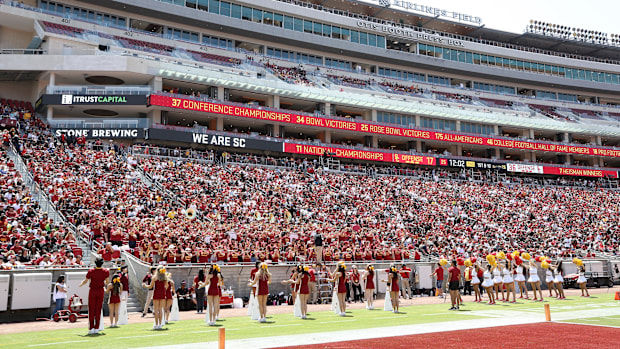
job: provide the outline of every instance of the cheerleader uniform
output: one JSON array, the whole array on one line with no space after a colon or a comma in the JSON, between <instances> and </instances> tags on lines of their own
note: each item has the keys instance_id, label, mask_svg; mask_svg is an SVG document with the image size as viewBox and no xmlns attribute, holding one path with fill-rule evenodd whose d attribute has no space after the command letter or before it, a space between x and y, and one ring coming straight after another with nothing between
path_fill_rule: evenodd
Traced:
<instances>
[{"instance_id":1,"label":"cheerleader uniform","mask_svg":"<svg viewBox=\"0 0 620 349\"><path fill-rule=\"evenodd\" d=\"M367 275L366 280L366 289L375 289L374 280L374 274L372 275Z\"/></svg>"},{"instance_id":2,"label":"cheerleader uniform","mask_svg":"<svg viewBox=\"0 0 620 349\"><path fill-rule=\"evenodd\" d=\"M502 272L503 274L503 283L509 283L507 284L514 283L514 279L513 279L511 271L510 271L506 268L504 268Z\"/></svg>"},{"instance_id":3,"label":"cheerleader uniform","mask_svg":"<svg viewBox=\"0 0 620 349\"><path fill-rule=\"evenodd\" d=\"M165 292L165 299L168 300L172 300L172 287L168 287Z\"/></svg>"},{"instance_id":4,"label":"cheerleader uniform","mask_svg":"<svg viewBox=\"0 0 620 349\"><path fill-rule=\"evenodd\" d=\"M301 280L298 293L299 292L301 294L309 294L309 279L310 279L309 275L304 273L301 277Z\"/></svg>"},{"instance_id":5,"label":"cheerleader uniform","mask_svg":"<svg viewBox=\"0 0 620 349\"><path fill-rule=\"evenodd\" d=\"M495 268L493 271L493 280L494 284L498 284L502 283L503 279L502 280L501 274L499 269Z\"/></svg>"},{"instance_id":6,"label":"cheerleader uniform","mask_svg":"<svg viewBox=\"0 0 620 349\"><path fill-rule=\"evenodd\" d=\"M564 281L563 277L561 272L557 271L556 270L554 281L556 283L563 283Z\"/></svg>"},{"instance_id":7,"label":"cheerleader uniform","mask_svg":"<svg viewBox=\"0 0 620 349\"><path fill-rule=\"evenodd\" d=\"M525 281L525 278L523 272L523 268L522 266L518 266L516 269L516 272L515 281L522 282L520 281Z\"/></svg>"},{"instance_id":8,"label":"cheerleader uniform","mask_svg":"<svg viewBox=\"0 0 620 349\"><path fill-rule=\"evenodd\" d=\"M529 268L529 272L530 276L528 280L528 282L539 282L540 280L538 276L538 271L536 267L533 266Z\"/></svg>"},{"instance_id":9,"label":"cheerleader uniform","mask_svg":"<svg viewBox=\"0 0 620 349\"><path fill-rule=\"evenodd\" d=\"M480 284L481 282L476 272L475 271L472 273L472 277L471 284L474 285Z\"/></svg>"},{"instance_id":10,"label":"cheerleader uniform","mask_svg":"<svg viewBox=\"0 0 620 349\"><path fill-rule=\"evenodd\" d=\"M258 284L259 283L258 291L258 295L267 295L269 294L268 283L268 278L266 277L262 278L259 278Z\"/></svg>"},{"instance_id":11,"label":"cheerleader uniform","mask_svg":"<svg viewBox=\"0 0 620 349\"><path fill-rule=\"evenodd\" d=\"M398 280L398 276L394 277L393 276L390 287L391 292L397 292L401 291L399 289Z\"/></svg>"},{"instance_id":12,"label":"cheerleader uniform","mask_svg":"<svg viewBox=\"0 0 620 349\"><path fill-rule=\"evenodd\" d=\"M120 294L114 294L113 290L112 292L110 292L109 302L107 303L112 304L120 303L121 302L120 298Z\"/></svg>"},{"instance_id":13,"label":"cheerleader uniform","mask_svg":"<svg viewBox=\"0 0 620 349\"><path fill-rule=\"evenodd\" d=\"M553 274L551 270L546 270L546 282L549 283L554 281L554 279Z\"/></svg>"},{"instance_id":14,"label":"cheerleader uniform","mask_svg":"<svg viewBox=\"0 0 620 349\"><path fill-rule=\"evenodd\" d=\"M156 280L154 286L153 299L156 300L164 300L166 296L166 294L165 281L162 281Z\"/></svg>"},{"instance_id":15,"label":"cheerleader uniform","mask_svg":"<svg viewBox=\"0 0 620 349\"><path fill-rule=\"evenodd\" d=\"M211 276L210 281L207 295L210 296L217 296L219 295L218 291L219 285L218 286L219 279L217 275L218 274Z\"/></svg>"},{"instance_id":16,"label":"cheerleader uniform","mask_svg":"<svg viewBox=\"0 0 620 349\"><path fill-rule=\"evenodd\" d=\"M577 282L579 284L587 282L587 279L585 277L585 273L580 271L579 274L579 276Z\"/></svg>"},{"instance_id":17,"label":"cheerleader uniform","mask_svg":"<svg viewBox=\"0 0 620 349\"><path fill-rule=\"evenodd\" d=\"M494 283L491 277L491 273L487 271L486 270L483 274L484 279L482 283L482 286L486 288L489 287L491 287L495 284Z\"/></svg>"},{"instance_id":18,"label":"cheerleader uniform","mask_svg":"<svg viewBox=\"0 0 620 349\"><path fill-rule=\"evenodd\" d=\"M341 273L342 275L339 277L338 282L338 293L341 294L345 294L346 292L346 284L345 286L346 281L346 277L345 275Z\"/></svg>"}]
</instances>

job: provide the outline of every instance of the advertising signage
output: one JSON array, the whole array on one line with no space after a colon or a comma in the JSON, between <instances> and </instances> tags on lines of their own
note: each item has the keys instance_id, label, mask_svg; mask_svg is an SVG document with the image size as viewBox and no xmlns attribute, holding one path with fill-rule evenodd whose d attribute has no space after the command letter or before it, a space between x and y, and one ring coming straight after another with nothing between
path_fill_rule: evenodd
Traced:
<instances>
[{"instance_id":1,"label":"advertising signage","mask_svg":"<svg viewBox=\"0 0 620 349\"><path fill-rule=\"evenodd\" d=\"M570 168L566 167L544 166L543 171L544 174L560 175L569 176L592 177L599 177L618 178L618 171L599 169Z\"/></svg>"},{"instance_id":2,"label":"advertising signage","mask_svg":"<svg viewBox=\"0 0 620 349\"><path fill-rule=\"evenodd\" d=\"M396 136L414 139L430 140L462 144L535 151L541 151L561 153L591 155L611 157L620 157L620 149L574 146L554 143L497 138L422 130L393 126L382 125L361 121L342 120L316 116L296 114L236 105L232 105L159 95L150 95L150 105L239 117L257 119L272 122L277 122L339 130L391 136Z\"/></svg>"},{"instance_id":3,"label":"advertising signage","mask_svg":"<svg viewBox=\"0 0 620 349\"><path fill-rule=\"evenodd\" d=\"M507 165L504 163L497 163L482 161L478 161L458 159L453 159L442 158L438 159L438 166L452 167L469 169L484 170L493 170L506 171Z\"/></svg>"},{"instance_id":4,"label":"advertising signage","mask_svg":"<svg viewBox=\"0 0 620 349\"><path fill-rule=\"evenodd\" d=\"M282 152L283 149L282 142L249 138L237 136L213 133L193 132L189 132L153 128L149 130L149 139L173 141L185 143L190 143L215 146L221 147L238 148Z\"/></svg>"},{"instance_id":5,"label":"advertising signage","mask_svg":"<svg viewBox=\"0 0 620 349\"><path fill-rule=\"evenodd\" d=\"M40 105L142 105L146 106L146 96L142 95L93 95L53 94L42 95L40 102L36 103L37 107Z\"/></svg>"},{"instance_id":6,"label":"advertising signage","mask_svg":"<svg viewBox=\"0 0 620 349\"><path fill-rule=\"evenodd\" d=\"M284 152L297 154L321 156L328 154L335 157L359 160L389 162L407 164L434 166L436 162L434 157L393 153L387 152L353 149L302 144L292 143L284 143Z\"/></svg>"},{"instance_id":7,"label":"advertising signage","mask_svg":"<svg viewBox=\"0 0 620 349\"><path fill-rule=\"evenodd\" d=\"M119 129L107 128L55 128L53 131L55 136L59 137L63 135L78 138L83 136L88 139L143 139L145 135L144 129L140 128Z\"/></svg>"}]
</instances>

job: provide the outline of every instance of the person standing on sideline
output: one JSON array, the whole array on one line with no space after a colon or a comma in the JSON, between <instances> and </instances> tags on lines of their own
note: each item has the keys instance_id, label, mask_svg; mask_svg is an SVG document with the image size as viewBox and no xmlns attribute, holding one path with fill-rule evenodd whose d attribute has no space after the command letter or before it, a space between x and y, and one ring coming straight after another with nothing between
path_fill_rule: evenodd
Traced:
<instances>
[{"instance_id":1,"label":"person standing on sideline","mask_svg":"<svg viewBox=\"0 0 620 349\"><path fill-rule=\"evenodd\" d=\"M448 310L459 310L460 302L460 298L459 293L461 276L460 269L458 268L456 260L452 260L452 266L448 269L449 281L449 289L452 307Z\"/></svg>"},{"instance_id":2,"label":"person standing on sideline","mask_svg":"<svg viewBox=\"0 0 620 349\"><path fill-rule=\"evenodd\" d=\"M366 309L370 310L374 309L374 288L375 290L374 279L375 275L374 271L374 267L370 264L368 264L364 273L365 289L364 295L366 299Z\"/></svg>"},{"instance_id":3,"label":"person standing on sideline","mask_svg":"<svg viewBox=\"0 0 620 349\"><path fill-rule=\"evenodd\" d=\"M153 289L153 311L155 318L155 322L153 328L155 330L159 330L163 329L164 311L166 300L166 291L170 286L164 265L158 266L150 284L148 286L149 289Z\"/></svg>"},{"instance_id":4,"label":"person standing on sideline","mask_svg":"<svg viewBox=\"0 0 620 349\"><path fill-rule=\"evenodd\" d=\"M260 266L253 279L247 286L252 286L257 285L257 289L256 294L259 306L259 311L260 315L259 322L264 323L266 322L267 297L269 293L269 286L268 286L271 282L271 274L268 270L268 265L263 262Z\"/></svg>"},{"instance_id":5,"label":"person standing on sideline","mask_svg":"<svg viewBox=\"0 0 620 349\"><path fill-rule=\"evenodd\" d=\"M128 269L127 265L125 265L120 268L120 280L123 288L121 294L121 301L127 302L129 293L129 281L127 271L128 273Z\"/></svg>"},{"instance_id":6,"label":"person standing on sideline","mask_svg":"<svg viewBox=\"0 0 620 349\"><path fill-rule=\"evenodd\" d=\"M102 309L104 298L104 289L106 282L110 275L109 270L102 268L104 261L101 257L95 260L95 268L90 269L87 273L85 278L80 285L80 287L90 282L89 287L90 288L89 293L89 334L99 334L100 323L102 316Z\"/></svg>"},{"instance_id":7,"label":"person standing on sideline","mask_svg":"<svg viewBox=\"0 0 620 349\"><path fill-rule=\"evenodd\" d=\"M196 309L197 313L204 313L205 288L201 287L200 288L200 284L205 282L206 278L204 268L199 270L198 275L194 278L193 283L193 287L195 291L196 297Z\"/></svg>"},{"instance_id":8,"label":"person standing on sideline","mask_svg":"<svg viewBox=\"0 0 620 349\"><path fill-rule=\"evenodd\" d=\"M331 278L327 281L336 283L338 301L339 305L339 316L346 316L346 304L345 300L346 292L346 266L344 262L339 262L335 271L331 274Z\"/></svg>"},{"instance_id":9,"label":"person standing on sideline","mask_svg":"<svg viewBox=\"0 0 620 349\"><path fill-rule=\"evenodd\" d=\"M55 314L59 311L64 309L64 304L67 297L67 286L65 282L65 276L61 274L58 278L56 283L55 283L53 296L55 304L55 309L52 315L52 319L54 314Z\"/></svg>"},{"instance_id":10,"label":"person standing on sideline","mask_svg":"<svg viewBox=\"0 0 620 349\"><path fill-rule=\"evenodd\" d=\"M464 295L471 295L471 284L473 277L474 267L472 266L467 266L464 271Z\"/></svg>"},{"instance_id":11,"label":"person standing on sideline","mask_svg":"<svg viewBox=\"0 0 620 349\"><path fill-rule=\"evenodd\" d=\"M112 278L112 282L107 285L106 291L110 293L108 305L109 309L110 325L109 327L112 328L118 327L119 313L120 308L121 296L123 289L120 274L114 274Z\"/></svg>"},{"instance_id":12,"label":"person standing on sideline","mask_svg":"<svg viewBox=\"0 0 620 349\"><path fill-rule=\"evenodd\" d=\"M321 233L317 233L314 237L314 249L316 254L317 262L322 264L323 260L323 237Z\"/></svg>"},{"instance_id":13,"label":"person standing on sideline","mask_svg":"<svg viewBox=\"0 0 620 349\"><path fill-rule=\"evenodd\" d=\"M438 294L438 297L443 298L443 289L444 271L443 267L438 263L437 262L435 271L431 274L430 273L430 277L436 276L436 294Z\"/></svg>"},{"instance_id":14,"label":"person standing on sideline","mask_svg":"<svg viewBox=\"0 0 620 349\"><path fill-rule=\"evenodd\" d=\"M309 293L310 291L309 297L309 301L311 304L315 304L317 300L317 295L316 276L316 272L314 268L315 266L314 264L313 266L309 268L308 273L310 277L309 284L308 282Z\"/></svg>"},{"instance_id":15,"label":"person standing on sideline","mask_svg":"<svg viewBox=\"0 0 620 349\"><path fill-rule=\"evenodd\" d=\"M358 301L363 302L362 298L361 281L361 275L358 270L357 266L353 265L352 267L352 271L350 277L351 281L351 285L353 296L353 301L356 302Z\"/></svg>"},{"instance_id":16,"label":"person standing on sideline","mask_svg":"<svg viewBox=\"0 0 620 349\"><path fill-rule=\"evenodd\" d=\"M410 299L411 297L411 290L409 282L411 273L411 269L407 267L407 265L406 264L402 264L402 266L399 272L402 281L402 286L400 292L401 292L401 296L406 299Z\"/></svg>"},{"instance_id":17,"label":"person standing on sideline","mask_svg":"<svg viewBox=\"0 0 620 349\"><path fill-rule=\"evenodd\" d=\"M146 300L144 308L142 315L142 317L145 317L148 312L150 306L153 298L153 289L151 288L152 289L148 289ZM144 288L148 288L148 287L151 283L153 275L156 269L155 267L151 267L149 272L143 279L142 287Z\"/></svg>"}]
</instances>

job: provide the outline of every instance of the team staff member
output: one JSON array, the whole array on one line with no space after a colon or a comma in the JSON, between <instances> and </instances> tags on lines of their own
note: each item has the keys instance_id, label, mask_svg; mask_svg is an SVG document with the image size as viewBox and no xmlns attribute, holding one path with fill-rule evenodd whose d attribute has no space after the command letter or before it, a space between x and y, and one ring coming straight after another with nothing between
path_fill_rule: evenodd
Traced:
<instances>
[{"instance_id":1,"label":"team staff member","mask_svg":"<svg viewBox=\"0 0 620 349\"><path fill-rule=\"evenodd\" d=\"M90 269L87 273L86 277L79 286L81 287L90 281L89 288L90 286L89 295L89 334L98 334L99 330L104 298L104 288L110 275L109 270L102 268L104 261L101 257L95 260L95 268Z\"/></svg>"},{"instance_id":2,"label":"team staff member","mask_svg":"<svg viewBox=\"0 0 620 349\"><path fill-rule=\"evenodd\" d=\"M410 299L411 297L411 290L409 282L410 279L411 269L406 266L404 263L399 271L399 272L402 282L402 286L400 291L403 298Z\"/></svg>"},{"instance_id":3,"label":"team staff member","mask_svg":"<svg viewBox=\"0 0 620 349\"><path fill-rule=\"evenodd\" d=\"M149 309L151 302L153 298L153 289L148 289L146 300L143 312L142 317L145 317ZM151 283L152 278L153 274L156 269L155 267L151 267L150 269L150 273L147 274L143 279L142 287L147 288Z\"/></svg>"},{"instance_id":4,"label":"team staff member","mask_svg":"<svg viewBox=\"0 0 620 349\"><path fill-rule=\"evenodd\" d=\"M437 262L437 266L435 270L430 276L431 277L436 276L436 292L440 298L443 297L443 290L444 270L442 266L438 263Z\"/></svg>"},{"instance_id":5,"label":"team staff member","mask_svg":"<svg viewBox=\"0 0 620 349\"><path fill-rule=\"evenodd\" d=\"M459 310L460 301L460 297L459 292L460 286L461 274L457 264L456 260L452 260L452 266L448 269L449 279L449 289L452 307L448 310Z\"/></svg>"},{"instance_id":6,"label":"team staff member","mask_svg":"<svg viewBox=\"0 0 620 349\"><path fill-rule=\"evenodd\" d=\"M308 285L309 290L310 294L309 297L309 301L311 304L315 304L317 300L317 292L316 279L315 268L314 270L315 265L313 265L313 266L309 268L308 273L310 277L310 279Z\"/></svg>"}]
</instances>

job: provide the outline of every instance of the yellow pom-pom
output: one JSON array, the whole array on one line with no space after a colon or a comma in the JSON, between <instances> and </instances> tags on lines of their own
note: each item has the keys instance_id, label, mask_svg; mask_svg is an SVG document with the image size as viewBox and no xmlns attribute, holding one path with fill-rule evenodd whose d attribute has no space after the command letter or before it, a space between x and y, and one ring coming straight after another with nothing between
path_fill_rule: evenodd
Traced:
<instances>
[{"instance_id":1,"label":"yellow pom-pom","mask_svg":"<svg viewBox=\"0 0 620 349\"><path fill-rule=\"evenodd\" d=\"M520 251L518 250L516 250L512 252L512 254L513 258L517 256L520 256Z\"/></svg>"},{"instance_id":2,"label":"yellow pom-pom","mask_svg":"<svg viewBox=\"0 0 620 349\"><path fill-rule=\"evenodd\" d=\"M473 265L470 259L466 259L464 262L464 265L467 267L471 267Z\"/></svg>"},{"instance_id":3,"label":"yellow pom-pom","mask_svg":"<svg viewBox=\"0 0 620 349\"><path fill-rule=\"evenodd\" d=\"M486 258L487 262L491 265L495 265L496 263L496 257L493 255L490 254L486 256Z\"/></svg>"},{"instance_id":4,"label":"yellow pom-pom","mask_svg":"<svg viewBox=\"0 0 620 349\"><path fill-rule=\"evenodd\" d=\"M549 267L549 263L545 261L542 261L541 266L544 269L548 269Z\"/></svg>"},{"instance_id":5,"label":"yellow pom-pom","mask_svg":"<svg viewBox=\"0 0 620 349\"><path fill-rule=\"evenodd\" d=\"M497 253L497 258L500 259L506 259L506 255L505 252L501 251Z\"/></svg>"},{"instance_id":6,"label":"yellow pom-pom","mask_svg":"<svg viewBox=\"0 0 620 349\"><path fill-rule=\"evenodd\" d=\"M439 260L439 264L442 266L444 266L448 264L448 261L444 258L442 258Z\"/></svg>"},{"instance_id":7,"label":"yellow pom-pom","mask_svg":"<svg viewBox=\"0 0 620 349\"><path fill-rule=\"evenodd\" d=\"M528 253L525 253L521 254L522 259L527 260L529 261L531 258L530 254Z\"/></svg>"},{"instance_id":8,"label":"yellow pom-pom","mask_svg":"<svg viewBox=\"0 0 620 349\"><path fill-rule=\"evenodd\" d=\"M583 265L583 261L582 260L578 258L574 258L572 262L578 266L582 266Z\"/></svg>"}]
</instances>

